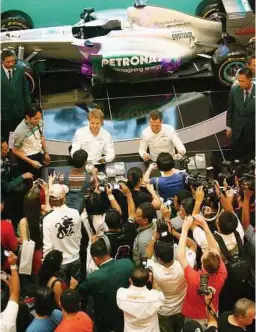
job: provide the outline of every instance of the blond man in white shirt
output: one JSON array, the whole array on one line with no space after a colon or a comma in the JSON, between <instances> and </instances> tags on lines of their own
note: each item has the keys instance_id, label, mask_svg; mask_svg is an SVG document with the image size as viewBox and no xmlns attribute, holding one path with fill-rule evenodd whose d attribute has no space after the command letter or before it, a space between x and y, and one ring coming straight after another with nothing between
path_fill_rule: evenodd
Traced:
<instances>
[{"instance_id":1,"label":"blond man in white shirt","mask_svg":"<svg viewBox=\"0 0 256 332\"><path fill-rule=\"evenodd\" d=\"M124 312L124 332L133 332L137 331L142 332L160 332L157 313L163 304L165 299L163 293L159 291L153 289L151 290L147 289L146 285L149 279L149 273L146 268L140 267L134 268L134 270L130 279L129 280L131 285L128 289L124 288L119 288L117 292L117 304L120 309Z\"/></svg>"},{"instance_id":2,"label":"blond man in white shirt","mask_svg":"<svg viewBox=\"0 0 256 332\"><path fill-rule=\"evenodd\" d=\"M88 160L95 164L100 163L111 162L115 159L115 154L113 142L112 138L109 132L102 128L104 117L103 112L99 109L95 109L90 111L88 115L89 125L84 127L77 130L73 139L71 153L71 157L77 150L81 149L85 150L88 154Z\"/></svg>"},{"instance_id":3,"label":"blond man in white shirt","mask_svg":"<svg viewBox=\"0 0 256 332\"><path fill-rule=\"evenodd\" d=\"M156 161L158 156L161 152L165 152L170 153L174 157L176 153L175 150L176 148L178 155L183 155L187 152L184 146L176 132L172 126L162 123L162 113L156 110L150 112L150 116L149 127L143 130L140 143L139 152L141 158L145 161L150 161L148 160ZM149 148L150 153L147 152L148 148Z\"/></svg>"}]
</instances>

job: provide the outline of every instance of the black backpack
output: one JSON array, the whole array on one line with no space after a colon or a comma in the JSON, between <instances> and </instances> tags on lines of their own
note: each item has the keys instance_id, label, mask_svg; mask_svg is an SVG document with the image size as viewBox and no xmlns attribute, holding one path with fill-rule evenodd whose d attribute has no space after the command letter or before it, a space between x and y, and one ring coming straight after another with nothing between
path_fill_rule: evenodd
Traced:
<instances>
[{"instance_id":1,"label":"black backpack","mask_svg":"<svg viewBox=\"0 0 256 332\"><path fill-rule=\"evenodd\" d=\"M245 248L243 245L240 235L236 230L234 233L238 247L238 255L234 257L231 254L228 250L223 239L218 233L214 233L214 236L219 246L222 253L226 259L227 261L226 268L227 266L228 276L229 280L235 284L240 283L248 282L252 282L252 277L250 265L247 259Z\"/></svg>"}]
</instances>

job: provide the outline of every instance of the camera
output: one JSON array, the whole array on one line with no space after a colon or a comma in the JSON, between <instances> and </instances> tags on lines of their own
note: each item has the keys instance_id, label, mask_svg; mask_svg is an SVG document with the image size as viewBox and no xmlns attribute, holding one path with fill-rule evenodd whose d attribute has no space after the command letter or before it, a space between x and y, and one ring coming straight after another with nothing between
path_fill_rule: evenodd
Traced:
<instances>
[{"instance_id":1,"label":"camera","mask_svg":"<svg viewBox=\"0 0 256 332\"><path fill-rule=\"evenodd\" d=\"M196 189L200 186L203 186L203 189L205 194L205 198L207 198L211 196L214 196L216 192L215 191L215 182L212 178L208 178L205 176L199 174L193 175L195 176L190 175L187 177L186 182L188 186L192 186L195 190Z\"/></svg>"},{"instance_id":2,"label":"camera","mask_svg":"<svg viewBox=\"0 0 256 332\"><path fill-rule=\"evenodd\" d=\"M54 176L55 171L54 168L48 168L48 176Z\"/></svg>"},{"instance_id":3,"label":"camera","mask_svg":"<svg viewBox=\"0 0 256 332\"><path fill-rule=\"evenodd\" d=\"M168 225L167 224L164 220L160 219L159 218L156 222L156 230L159 234L160 237L159 238L160 241L171 242L173 242L173 238L172 234L169 233Z\"/></svg>"},{"instance_id":4,"label":"camera","mask_svg":"<svg viewBox=\"0 0 256 332\"><path fill-rule=\"evenodd\" d=\"M165 201L164 206L170 210L171 210L172 201L169 197L166 202Z\"/></svg>"},{"instance_id":5,"label":"camera","mask_svg":"<svg viewBox=\"0 0 256 332\"><path fill-rule=\"evenodd\" d=\"M198 294L203 295L209 295L212 291L208 286L208 275L206 274L201 274L200 277L200 283L198 291L197 289Z\"/></svg>"}]
</instances>

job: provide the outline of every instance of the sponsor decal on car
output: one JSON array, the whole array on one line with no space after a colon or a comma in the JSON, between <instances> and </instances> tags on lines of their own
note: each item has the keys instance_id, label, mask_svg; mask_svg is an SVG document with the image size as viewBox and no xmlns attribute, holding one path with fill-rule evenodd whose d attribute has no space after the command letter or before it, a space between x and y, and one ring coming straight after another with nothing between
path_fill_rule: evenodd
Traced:
<instances>
[{"instance_id":1,"label":"sponsor decal on car","mask_svg":"<svg viewBox=\"0 0 256 332\"><path fill-rule=\"evenodd\" d=\"M173 40L188 39L192 39L193 37L193 36L192 32L174 32L176 33L172 33L172 38Z\"/></svg>"},{"instance_id":2,"label":"sponsor decal on car","mask_svg":"<svg viewBox=\"0 0 256 332\"><path fill-rule=\"evenodd\" d=\"M256 30L255 27L251 26L251 27L240 28L235 30L235 35L255 35Z\"/></svg>"}]
</instances>

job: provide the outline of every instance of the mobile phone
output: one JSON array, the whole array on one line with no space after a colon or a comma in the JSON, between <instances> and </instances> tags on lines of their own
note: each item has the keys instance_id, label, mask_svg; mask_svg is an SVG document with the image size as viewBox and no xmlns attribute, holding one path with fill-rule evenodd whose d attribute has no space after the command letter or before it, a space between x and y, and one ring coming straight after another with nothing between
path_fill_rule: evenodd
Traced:
<instances>
[{"instance_id":1,"label":"mobile phone","mask_svg":"<svg viewBox=\"0 0 256 332\"><path fill-rule=\"evenodd\" d=\"M48 168L48 176L53 176L55 171L54 168Z\"/></svg>"},{"instance_id":2,"label":"mobile phone","mask_svg":"<svg viewBox=\"0 0 256 332\"><path fill-rule=\"evenodd\" d=\"M6 250L4 250L4 255L7 257L9 257L11 253L10 251Z\"/></svg>"},{"instance_id":3,"label":"mobile phone","mask_svg":"<svg viewBox=\"0 0 256 332\"><path fill-rule=\"evenodd\" d=\"M113 189L118 189L119 190L120 189L120 185L118 183L114 183L113 185Z\"/></svg>"},{"instance_id":4,"label":"mobile phone","mask_svg":"<svg viewBox=\"0 0 256 332\"><path fill-rule=\"evenodd\" d=\"M1 272L1 280L6 281L8 280L8 274L6 272L2 271Z\"/></svg>"}]
</instances>

